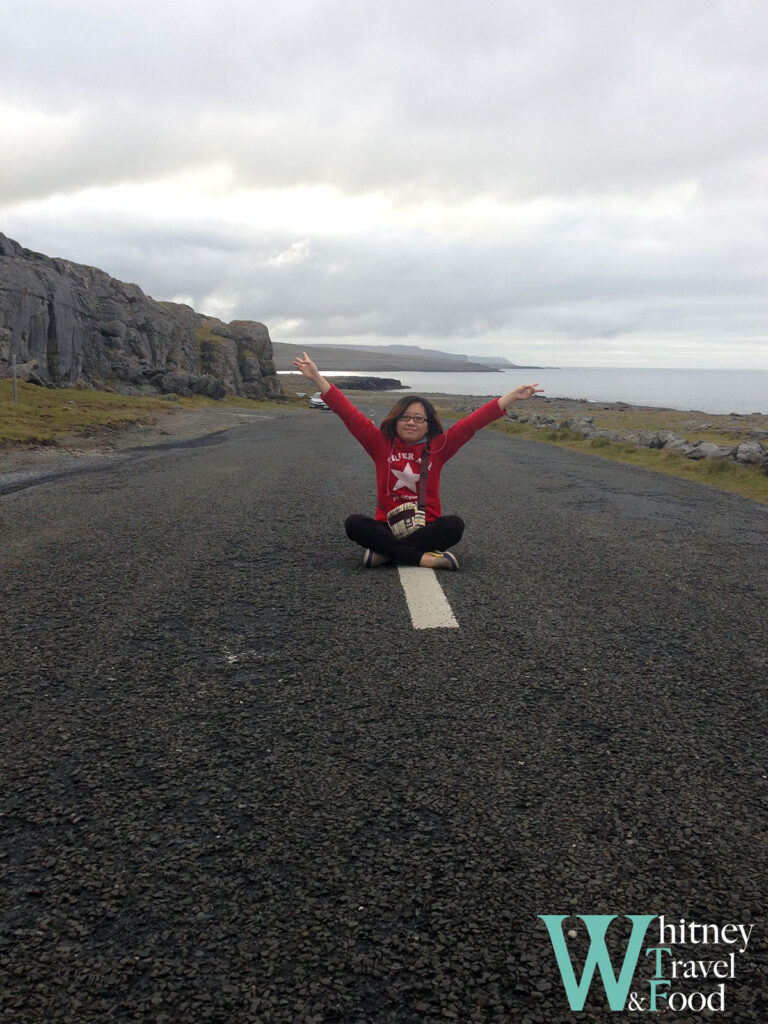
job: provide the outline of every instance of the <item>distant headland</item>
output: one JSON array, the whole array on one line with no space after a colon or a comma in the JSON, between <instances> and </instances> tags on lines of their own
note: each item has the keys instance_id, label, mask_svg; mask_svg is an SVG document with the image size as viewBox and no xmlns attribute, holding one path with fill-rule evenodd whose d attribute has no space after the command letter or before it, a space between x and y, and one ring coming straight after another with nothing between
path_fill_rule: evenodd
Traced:
<instances>
[{"instance_id":1,"label":"distant headland","mask_svg":"<svg viewBox=\"0 0 768 1024\"><path fill-rule=\"evenodd\" d=\"M324 344L312 346L310 354L322 371L377 372L385 371L412 372L494 372L507 369L542 369L540 366L524 366L500 357L470 356L428 349L413 345L396 344L377 346L357 346ZM274 365L277 371L291 370L300 346L272 341Z\"/></svg>"}]
</instances>

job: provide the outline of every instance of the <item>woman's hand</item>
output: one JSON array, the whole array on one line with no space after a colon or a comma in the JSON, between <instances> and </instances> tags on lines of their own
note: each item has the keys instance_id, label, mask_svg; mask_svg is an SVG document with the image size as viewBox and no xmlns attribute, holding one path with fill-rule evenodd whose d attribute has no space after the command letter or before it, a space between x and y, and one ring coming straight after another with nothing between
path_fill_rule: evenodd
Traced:
<instances>
[{"instance_id":1,"label":"woman's hand","mask_svg":"<svg viewBox=\"0 0 768 1024\"><path fill-rule=\"evenodd\" d=\"M542 393L544 389L538 388L536 384L521 385L511 391L502 397L498 399L500 409L504 411L513 401L529 399L533 397L538 393Z\"/></svg>"},{"instance_id":2,"label":"woman's hand","mask_svg":"<svg viewBox=\"0 0 768 1024\"><path fill-rule=\"evenodd\" d=\"M316 378L320 376L317 365L311 360L305 351L301 357L297 356L294 360L294 364L299 371L306 377L316 383Z\"/></svg>"},{"instance_id":3,"label":"woman's hand","mask_svg":"<svg viewBox=\"0 0 768 1024\"><path fill-rule=\"evenodd\" d=\"M300 372L317 386L322 394L327 393L331 386L329 382L322 376L316 364L310 358L305 351L302 356L294 358L294 365Z\"/></svg>"}]
</instances>

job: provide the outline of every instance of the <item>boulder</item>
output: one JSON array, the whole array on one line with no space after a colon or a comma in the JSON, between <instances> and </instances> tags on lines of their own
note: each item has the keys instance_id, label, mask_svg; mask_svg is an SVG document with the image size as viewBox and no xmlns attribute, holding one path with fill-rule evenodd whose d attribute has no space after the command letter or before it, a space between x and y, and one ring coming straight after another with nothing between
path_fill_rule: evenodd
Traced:
<instances>
[{"instance_id":1,"label":"boulder","mask_svg":"<svg viewBox=\"0 0 768 1024\"><path fill-rule=\"evenodd\" d=\"M528 418L528 422L540 428L556 428L558 425L558 421L552 416L545 414L531 414Z\"/></svg>"},{"instance_id":2,"label":"boulder","mask_svg":"<svg viewBox=\"0 0 768 1024\"><path fill-rule=\"evenodd\" d=\"M768 462L768 452L758 440L744 441L737 447L735 455L736 461L742 464L751 465L762 466Z\"/></svg>"},{"instance_id":3,"label":"boulder","mask_svg":"<svg viewBox=\"0 0 768 1024\"><path fill-rule=\"evenodd\" d=\"M652 431L646 430L639 430L636 442L638 446L658 450L662 449L667 446L668 442L672 442L680 438L673 431L665 430Z\"/></svg>"},{"instance_id":4,"label":"boulder","mask_svg":"<svg viewBox=\"0 0 768 1024\"><path fill-rule=\"evenodd\" d=\"M190 378L189 387L192 393L218 400L223 400L226 396L226 389L222 380L210 375L199 376L201 377Z\"/></svg>"},{"instance_id":5,"label":"boulder","mask_svg":"<svg viewBox=\"0 0 768 1024\"><path fill-rule=\"evenodd\" d=\"M166 394L170 393L185 396L192 394L190 386L191 378L189 373L185 371L171 370L155 378L157 385L162 392Z\"/></svg>"},{"instance_id":6,"label":"boulder","mask_svg":"<svg viewBox=\"0 0 768 1024\"><path fill-rule=\"evenodd\" d=\"M575 416L558 421L545 414L519 414L516 410L507 409L507 418L520 423L530 423L540 427L567 428L587 438L600 437L615 442L628 442L639 447L674 452L693 460L714 459L734 459L744 465L753 465L768 473L768 450L760 442L768 437L768 431L754 430L749 434L753 440L743 442L736 447L719 445L708 442L692 442L670 430L654 430L622 431L613 429L595 428L592 416ZM706 424L696 424L703 429Z\"/></svg>"},{"instance_id":7,"label":"boulder","mask_svg":"<svg viewBox=\"0 0 768 1024\"><path fill-rule=\"evenodd\" d=\"M691 450L686 453L686 457L693 460L712 459L721 459L733 457L734 449L731 447L727 447L719 446L710 442L702 441L692 445Z\"/></svg>"},{"instance_id":8,"label":"boulder","mask_svg":"<svg viewBox=\"0 0 768 1024\"><path fill-rule=\"evenodd\" d=\"M693 443L676 435L667 441L664 446L664 450L673 451L686 456L695 447Z\"/></svg>"},{"instance_id":9,"label":"boulder","mask_svg":"<svg viewBox=\"0 0 768 1024\"><path fill-rule=\"evenodd\" d=\"M592 437L597 436L599 430L595 427L593 417L585 416L576 416L561 421L557 424L558 428L569 429L586 437Z\"/></svg>"},{"instance_id":10,"label":"boulder","mask_svg":"<svg viewBox=\"0 0 768 1024\"><path fill-rule=\"evenodd\" d=\"M36 359L28 362L16 365L15 370L17 380L42 386L45 382L41 379L39 372L39 365ZM12 376L15 371L11 361L6 369L6 376Z\"/></svg>"}]
</instances>

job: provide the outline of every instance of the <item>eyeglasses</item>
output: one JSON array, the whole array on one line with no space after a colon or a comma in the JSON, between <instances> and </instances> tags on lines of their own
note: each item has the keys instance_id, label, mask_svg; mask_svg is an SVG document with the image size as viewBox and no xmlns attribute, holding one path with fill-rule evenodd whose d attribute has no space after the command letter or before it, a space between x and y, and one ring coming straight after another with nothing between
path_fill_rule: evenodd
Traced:
<instances>
[{"instance_id":1,"label":"eyeglasses","mask_svg":"<svg viewBox=\"0 0 768 1024\"><path fill-rule=\"evenodd\" d=\"M419 415L412 416L408 415L401 415L398 417L398 421L403 423L412 422L418 425L423 424L427 422L427 418L423 416Z\"/></svg>"}]
</instances>

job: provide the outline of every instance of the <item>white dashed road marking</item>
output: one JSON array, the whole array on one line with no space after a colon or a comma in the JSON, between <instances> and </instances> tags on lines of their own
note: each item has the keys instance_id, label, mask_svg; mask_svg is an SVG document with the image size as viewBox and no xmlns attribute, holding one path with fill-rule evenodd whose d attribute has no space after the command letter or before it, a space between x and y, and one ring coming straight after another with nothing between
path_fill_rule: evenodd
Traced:
<instances>
[{"instance_id":1,"label":"white dashed road marking","mask_svg":"<svg viewBox=\"0 0 768 1024\"><path fill-rule=\"evenodd\" d=\"M403 588L414 628L418 629L439 628L458 628L459 625L443 592L434 570L413 566L398 565L397 568Z\"/></svg>"}]
</instances>

